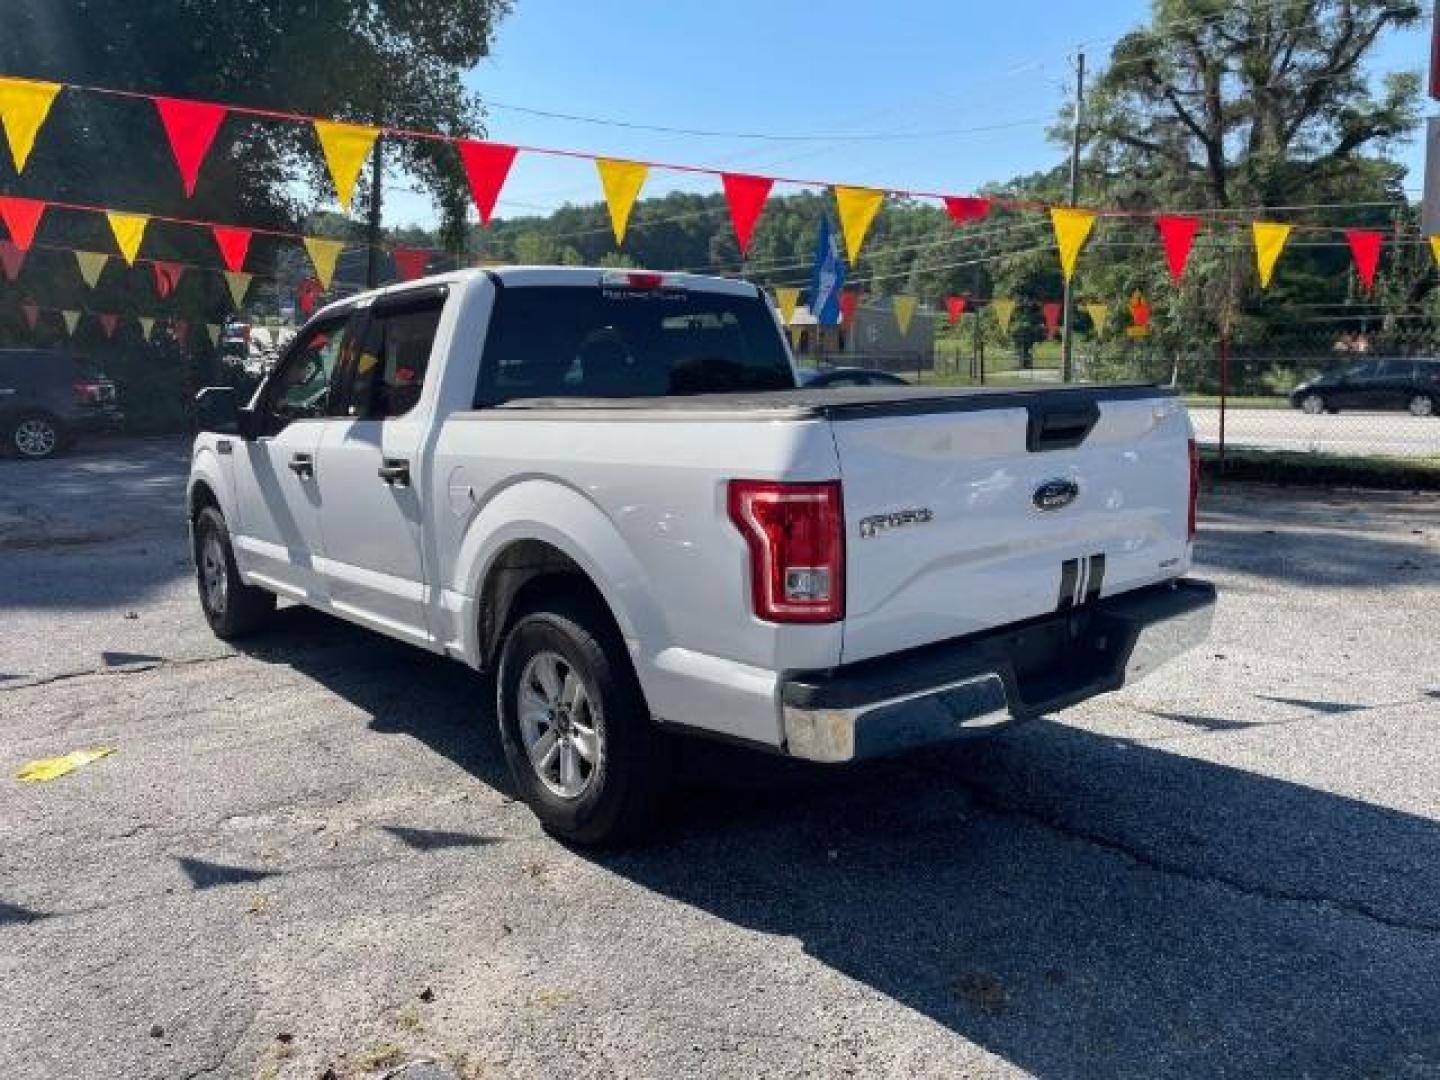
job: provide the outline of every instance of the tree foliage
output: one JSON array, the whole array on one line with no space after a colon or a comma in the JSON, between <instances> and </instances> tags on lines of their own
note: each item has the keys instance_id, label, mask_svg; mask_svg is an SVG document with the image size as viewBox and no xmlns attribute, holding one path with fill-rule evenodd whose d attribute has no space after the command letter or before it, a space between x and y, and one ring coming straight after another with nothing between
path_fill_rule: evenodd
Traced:
<instances>
[{"instance_id":1,"label":"tree foliage","mask_svg":"<svg viewBox=\"0 0 1440 1080\"><path fill-rule=\"evenodd\" d=\"M1388 28L1412 25L1420 16L1419 6L1403 0L1156 0L1151 24L1125 35L1113 48L1108 65L1086 102L1090 168L1127 200L1177 199L1194 206L1279 205L1320 201L1320 194L1341 192L1354 180L1363 152L1381 151L1417 124L1418 78L1409 72L1390 76L1378 96L1371 92L1364 61L1378 38Z\"/></svg>"}]
</instances>

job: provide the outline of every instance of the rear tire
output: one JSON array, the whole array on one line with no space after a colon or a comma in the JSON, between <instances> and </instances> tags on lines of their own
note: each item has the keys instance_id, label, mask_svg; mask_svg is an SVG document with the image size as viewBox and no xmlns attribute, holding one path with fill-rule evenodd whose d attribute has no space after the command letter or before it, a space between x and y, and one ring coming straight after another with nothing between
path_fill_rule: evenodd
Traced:
<instances>
[{"instance_id":1,"label":"rear tire","mask_svg":"<svg viewBox=\"0 0 1440 1080\"><path fill-rule=\"evenodd\" d=\"M1410 399L1407 406L1411 415L1418 417L1428 417L1436 414L1436 403L1434 398L1426 394L1415 394Z\"/></svg>"},{"instance_id":2,"label":"rear tire","mask_svg":"<svg viewBox=\"0 0 1440 1080\"><path fill-rule=\"evenodd\" d=\"M208 505L196 516L194 528L194 557L201 606L208 623L217 637L228 641L251 634L262 628L276 609L276 596L265 590L245 585L239 575L225 519L217 508Z\"/></svg>"},{"instance_id":3,"label":"rear tire","mask_svg":"<svg viewBox=\"0 0 1440 1080\"><path fill-rule=\"evenodd\" d=\"M614 844L638 837L649 821L658 784L658 739L625 645L608 612L597 602L583 597L551 595L539 598L516 616L502 644L497 679L497 712L503 747L516 788L547 831L566 841L582 845Z\"/></svg>"}]
</instances>

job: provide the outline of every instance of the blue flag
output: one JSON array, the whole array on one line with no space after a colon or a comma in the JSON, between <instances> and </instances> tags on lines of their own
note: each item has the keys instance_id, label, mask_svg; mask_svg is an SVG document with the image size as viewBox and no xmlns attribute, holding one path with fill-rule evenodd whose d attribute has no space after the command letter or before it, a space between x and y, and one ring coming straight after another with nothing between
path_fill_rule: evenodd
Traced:
<instances>
[{"instance_id":1,"label":"blue flag","mask_svg":"<svg viewBox=\"0 0 1440 1080\"><path fill-rule=\"evenodd\" d=\"M815 260L810 284L809 307L818 324L824 326L838 325L840 321L840 298L846 271L837 239L830 227L828 217L822 214Z\"/></svg>"}]
</instances>

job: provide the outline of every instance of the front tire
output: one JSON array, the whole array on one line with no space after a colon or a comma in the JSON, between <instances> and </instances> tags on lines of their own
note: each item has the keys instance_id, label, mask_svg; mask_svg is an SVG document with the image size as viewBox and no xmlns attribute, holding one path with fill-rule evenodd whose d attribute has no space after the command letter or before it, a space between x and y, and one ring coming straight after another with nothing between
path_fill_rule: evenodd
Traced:
<instances>
[{"instance_id":1,"label":"front tire","mask_svg":"<svg viewBox=\"0 0 1440 1080\"><path fill-rule=\"evenodd\" d=\"M497 710L503 748L517 789L548 832L575 844L592 845L615 843L636 837L647 824L657 786L656 734L625 646L608 612L597 602L571 596L551 595L528 606L513 622L502 645L497 681Z\"/></svg>"},{"instance_id":2,"label":"front tire","mask_svg":"<svg viewBox=\"0 0 1440 1080\"><path fill-rule=\"evenodd\" d=\"M1426 394L1415 394L1410 398L1407 407L1411 415L1418 417L1427 417L1435 415L1436 409L1435 399Z\"/></svg>"},{"instance_id":3,"label":"front tire","mask_svg":"<svg viewBox=\"0 0 1440 1080\"><path fill-rule=\"evenodd\" d=\"M22 416L9 431L7 441L9 447L21 460L44 460L55 456L65 448L67 439L64 429L54 418L42 413L33 413Z\"/></svg>"},{"instance_id":4,"label":"front tire","mask_svg":"<svg viewBox=\"0 0 1440 1080\"><path fill-rule=\"evenodd\" d=\"M1309 415L1320 415L1326 411L1325 399L1319 394L1310 393L1301 398L1300 407L1303 412Z\"/></svg>"},{"instance_id":5,"label":"front tire","mask_svg":"<svg viewBox=\"0 0 1440 1080\"><path fill-rule=\"evenodd\" d=\"M239 575L225 519L217 508L211 506L203 508L194 521L194 555L201 606L207 621L217 637L228 641L254 633L268 621L276 606L276 596L265 590L245 585Z\"/></svg>"}]
</instances>

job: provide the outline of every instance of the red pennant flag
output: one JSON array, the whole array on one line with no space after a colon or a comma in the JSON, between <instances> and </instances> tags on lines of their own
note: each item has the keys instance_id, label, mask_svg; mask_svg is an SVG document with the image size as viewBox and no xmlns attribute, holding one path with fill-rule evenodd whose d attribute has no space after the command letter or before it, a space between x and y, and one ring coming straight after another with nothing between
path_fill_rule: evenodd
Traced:
<instances>
[{"instance_id":1,"label":"red pennant flag","mask_svg":"<svg viewBox=\"0 0 1440 1080\"><path fill-rule=\"evenodd\" d=\"M1137 328L1148 328L1151 312L1150 307L1139 292L1135 290L1128 303L1133 325Z\"/></svg>"},{"instance_id":2,"label":"red pennant flag","mask_svg":"<svg viewBox=\"0 0 1440 1080\"><path fill-rule=\"evenodd\" d=\"M0 196L0 219L3 219L12 241L19 250L28 251L32 243L39 223L47 204L42 201L11 196Z\"/></svg>"},{"instance_id":3,"label":"red pennant flag","mask_svg":"<svg viewBox=\"0 0 1440 1080\"><path fill-rule=\"evenodd\" d=\"M738 245L742 255L747 254L754 228L774 182L771 178L740 174L723 173L722 182Z\"/></svg>"},{"instance_id":4,"label":"red pennant flag","mask_svg":"<svg viewBox=\"0 0 1440 1080\"><path fill-rule=\"evenodd\" d=\"M949 322L952 327L957 323L959 318L966 310L968 298L962 295L953 295L948 297L946 302Z\"/></svg>"},{"instance_id":5,"label":"red pennant flag","mask_svg":"<svg viewBox=\"0 0 1440 1080\"><path fill-rule=\"evenodd\" d=\"M112 338L118 325L118 316L114 314L100 313L97 317L107 338Z\"/></svg>"},{"instance_id":6,"label":"red pennant flag","mask_svg":"<svg viewBox=\"0 0 1440 1080\"><path fill-rule=\"evenodd\" d=\"M1357 271L1362 283L1367 290L1372 289L1383 242L1383 234L1377 231L1349 229L1345 234L1353 256Z\"/></svg>"},{"instance_id":7,"label":"red pennant flag","mask_svg":"<svg viewBox=\"0 0 1440 1080\"><path fill-rule=\"evenodd\" d=\"M15 244L8 240L0 241L0 266L7 280L14 281L18 277L26 257L26 253Z\"/></svg>"},{"instance_id":8,"label":"red pennant flag","mask_svg":"<svg viewBox=\"0 0 1440 1080\"><path fill-rule=\"evenodd\" d=\"M402 281L408 281L413 280L424 275L431 254L428 250L398 247L391 252L397 274Z\"/></svg>"},{"instance_id":9,"label":"red pennant flag","mask_svg":"<svg viewBox=\"0 0 1440 1080\"><path fill-rule=\"evenodd\" d=\"M37 305L33 303L27 303L22 306L22 312L29 327L32 331L36 328L38 321L39 313L39 309Z\"/></svg>"},{"instance_id":10,"label":"red pennant flag","mask_svg":"<svg viewBox=\"0 0 1440 1080\"><path fill-rule=\"evenodd\" d=\"M299 283L297 290L297 303L303 315L308 316L314 312L323 293L323 288L320 282L314 278L307 278Z\"/></svg>"},{"instance_id":11,"label":"red pennant flag","mask_svg":"<svg viewBox=\"0 0 1440 1080\"><path fill-rule=\"evenodd\" d=\"M181 174L186 197L193 195L199 169L226 115L226 107L219 105L155 96L153 100L168 137L175 160Z\"/></svg>"},{"instance_id":12,"label":"red pennant flag","mask_svg":"<svg viewBox=\"0 0 1440 1080\"><path fill-rule=\"evenodd\" d=\"M214 225L212 232L228 271L239 272L243 270L253 232L248 229Z\"/></svg>"},{"instance_id":13,"label":"red pennant flag","mask_svg":"<svg viewBox=\"0 0 1440 1080\"><path fill-rule=\"evenodd\" d=\"M1048 335L1052 339L1055 335L1059 326L1062 308L1061 304L1057 302L1047 302L1042 305L1042 312Z\"/></svg>"},{"instance_id":14,"label":"red pennant flag","mask_svg":"<svg viewBox=\"0 0 1440 1080\"><path fill-rule=\"evenodd\" d=\"M983 219L989 214L992 206L991 200L977 197L957 197L945 196L943 200L947 211L956 225L962 225L967 222Z\"/></svg>"},{"instance_id":15,"label":"red pennant flag","mask_svg":"<svg viewBox=\"0 0 1440 1080\"><path fill-rule=\"evenodd\" d=\"M1158 216L1156 221L1173 281L1178 284L1182 278L1195 236L1201 224L1200 218L1179 216Z\"/></svg>"},{"instance_id":16,"label":"red pennant flag","mask_svg":"<svg viewBox=\"0 0 1440 1080\"><path fill-rule=\"evenodd\" d=\"M498 143L461 140L458 144L462 162L477 209L483 226L489 224L500 191L504 184L517 153L517 147Z\"/></svg>"},{"instance_id":17,"label":"red pennant flag","mask_svg":"<svg viewBox=\"0 0 1440 1080\"><path fill-rule=\"evenodd\" d=\"M860 298L858 290L851 288L843 288L839 298L839 305L844 325L848 327L853 325Z\"/></svg>"},{"instance_id":18,"label":"red pennant flag","mask_svg":"<svg viewBox=\"0 0 1440 1080\"><path fill-rule=\"evenodd\" d=\"M178 263L155 260L152 264L154 275L156 291L162 299L170 296L176 287L184 271L184 266Z\"/></svg>"}]
</instances>

